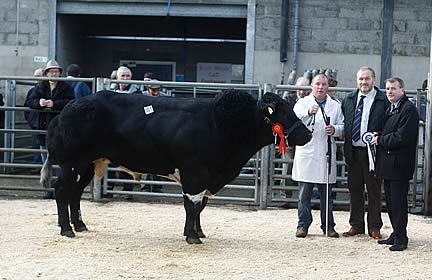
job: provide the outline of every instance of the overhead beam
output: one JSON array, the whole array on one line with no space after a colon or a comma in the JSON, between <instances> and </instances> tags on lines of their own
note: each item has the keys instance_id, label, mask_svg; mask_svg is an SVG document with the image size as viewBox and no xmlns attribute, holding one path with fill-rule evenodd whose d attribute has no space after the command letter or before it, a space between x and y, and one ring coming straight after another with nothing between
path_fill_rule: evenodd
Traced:
<instances>
[{"instance_id":1,"label":"overhead beam","mask_svg":"<svg viewBox=\"0 0 432 280\"><path fill-rule=\"evenodd\" d=\"M131 2L127 3L123 2L58 2L57 7L57 14L69 14L92 15L110 15L145 16L167 16L169 11L169 16L182 17L210 17L233 18L247 18L247 5L233 4L196 4L172 3L170 7L164 3L141 3Z\"/></svg>"}]
</instances>

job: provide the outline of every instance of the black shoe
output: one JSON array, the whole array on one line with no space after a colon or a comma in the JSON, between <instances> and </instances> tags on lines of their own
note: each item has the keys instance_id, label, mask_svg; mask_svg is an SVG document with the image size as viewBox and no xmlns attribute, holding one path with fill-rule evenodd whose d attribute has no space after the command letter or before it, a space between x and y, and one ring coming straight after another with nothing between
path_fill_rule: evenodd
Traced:
<instances>
[{"instance_id":1,"label":"black shoe","mask_svg":"<svg viewBox=\"0 0 432 280\"><path fill-rule=\"evenodd\" d=\"M307 235L307 231L306 229L302 227L298 227L296 232L295 236L299 238L305 238Z\"/></svg>"},{"instance_id":2,"label":"black shoe","mask_svg":"<svg viewBox=\"0 0 432 280\"><path fill-rule=\"evenodd\" d=\"M390 247L389 248L390 251L402 251L406 249L407 249L407 245L403 244L395 244Z\"/></svg>"},{"instance_id":3,"label":"black shoe","mask_svg":"<svg viewBox=\"0 0 432 280\"><path fill-rule=\"evenodd\" d=\"M328 233L328 237L337 238L339 238L339 235L334 229L330 228ZM323 234L326 235L326 233L327 232L323 231Z\"/></svg>"},{"instance_id":4,"label":"black shoe","mask_svg":"<svg viewBox=\"0 0 432 280\"><path fill-rule=\"evenodd\" d=\"M378 244L385 245L393 245L394 243L394 239L392 238L387 238L389 239L379 240L377 242Z\"/></svg>"}]
</instances>

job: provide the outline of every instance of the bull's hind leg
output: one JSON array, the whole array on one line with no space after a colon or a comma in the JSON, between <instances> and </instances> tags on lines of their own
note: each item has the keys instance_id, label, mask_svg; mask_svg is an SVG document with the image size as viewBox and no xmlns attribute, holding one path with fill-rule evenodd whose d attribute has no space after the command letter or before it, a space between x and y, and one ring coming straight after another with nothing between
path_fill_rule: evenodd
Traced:
<instances>
[{"instance_id":1,"label":"bull's hind leg","mask_svg":"<svg viewBox=\"0 0 432 280\"><path fill-rule=\"evenodd\" d=\"M195 223L195 230L200 238L206 238L206 237L202 230L200 222L200 215L203 210L205 207L208 201L208 197L203 197L203 199L201 205L198 209L198 211Z\"/></svg>"},{"instance_id":2,"label":"bull's hind leg","mask_svg":"<svg viewBox=\"0 0 432 280\"><path fill-rule=\"evenodd\" d=\"M83 223L80 207L80 202L82 194L85 188L90 182L93 177L94 173L93 169L93 163L85 168L74 168L76 179L76 186L75 184L76 189L73 193L70 199L70 214L71 222L73 225L76 232L83 232L88 230L84 222Z\"/></svg>"}]
</instances>

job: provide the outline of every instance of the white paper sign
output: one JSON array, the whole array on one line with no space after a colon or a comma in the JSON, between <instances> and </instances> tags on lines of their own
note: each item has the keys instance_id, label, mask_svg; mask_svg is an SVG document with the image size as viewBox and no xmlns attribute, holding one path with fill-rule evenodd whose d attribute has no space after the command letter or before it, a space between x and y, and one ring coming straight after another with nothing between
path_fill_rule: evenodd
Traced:
<instances>
[{"instance_id":1,"label":"white paper sign","mask_svg":"<svg viewBox=\"0 0 432 280\"><path fill-rule=\"evenodd\" d=\"M41 62L46 63L47 61L47 57L41 56L34 56L34 62Z\"/></svg>"},{"instance_id":2,"label":"white paper sign","mask_svg":"<svg viewBox=\"0 0 432 280\"><path fill-rule=\"evenodd\" d=\"M152 105L148 105L150 106L145 106L144 109L145 114L147 115L153 113L154 113L154 109L153 109Z\"/></svg>"}]
</instances>

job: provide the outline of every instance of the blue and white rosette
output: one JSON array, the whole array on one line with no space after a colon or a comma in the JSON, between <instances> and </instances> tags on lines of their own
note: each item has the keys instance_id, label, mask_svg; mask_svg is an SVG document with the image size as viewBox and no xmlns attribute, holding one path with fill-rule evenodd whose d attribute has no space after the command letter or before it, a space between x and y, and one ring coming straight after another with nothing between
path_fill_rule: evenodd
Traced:
<instances>
[{"instance_id":1,"label":"blue and white rosette","mask_svg":"<svg viewBox=\"0 0 432 280\"><path fill-rule=\"evenodd\" d=\"M369 165L369 171L374 171L375 167L376 153L376 147L373 143L372 145L371 143L373 139L374 135L372 132L367 132L362 135L362 140L366 145L368 153Z\"/></svg>"}]
</instances>

